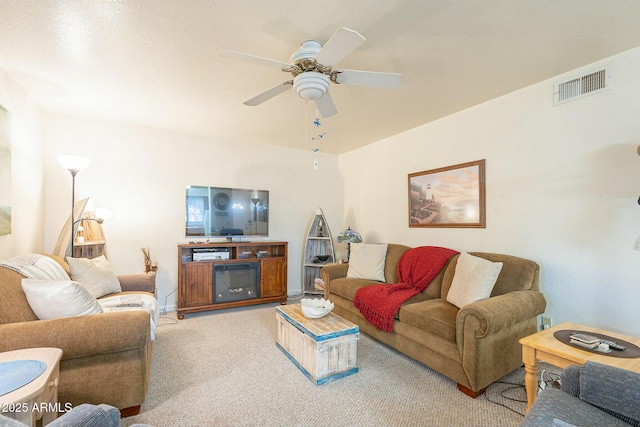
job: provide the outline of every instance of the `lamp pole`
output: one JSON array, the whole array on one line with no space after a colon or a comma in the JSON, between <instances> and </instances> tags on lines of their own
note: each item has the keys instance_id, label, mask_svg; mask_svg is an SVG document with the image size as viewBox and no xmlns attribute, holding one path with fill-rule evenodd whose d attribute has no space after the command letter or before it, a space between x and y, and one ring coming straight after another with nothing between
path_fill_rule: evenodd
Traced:
<instances>
[{"instance_id":1,"label":"lamp pole","mask_svg":"<svg viewBox=\"0 0 640 427\"><path fill-rule=\"evenodd\" d=\"M73 257L74 242L75 236L75 178L78 172L89 166L90 160L87 158L70 155L59 155L57 158L59 163L70 172L72 179L72 189L71 222L71 251L70 256Z\"/></svg>"},{"instance_id":2,"label":"lamp pole","mask_svg":"<svg viewBox=\"0 0 640 427\"><path fill-rule=\"evenodd\" d=\"M77 169L68 169L72 177L72 196L71 201L72 199L71 206L71 251L70 256L73 257L74 250L75 230L75 178L79 170Z\"/></svg>"}]
</instances>

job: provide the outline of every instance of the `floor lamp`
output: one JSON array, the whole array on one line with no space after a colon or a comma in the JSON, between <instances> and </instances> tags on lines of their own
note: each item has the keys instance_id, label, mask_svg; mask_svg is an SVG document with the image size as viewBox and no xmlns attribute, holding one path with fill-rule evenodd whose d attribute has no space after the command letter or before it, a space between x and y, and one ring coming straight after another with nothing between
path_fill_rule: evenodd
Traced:
<instances>
[{"instance_id":1,"label":"floor lamp","mask_svg":"<svg viewBox=\"0 0 640 427\"><path fill-rule=\"evenodd\" d=\"M72 177L72 191L71 214L71 251L70 256L73 257L73 253L75 234L75 178L78 172L88 167L90 163L90 159L72 155L58 155L57 157L58 161L63 167L69 171Z\"/></svg>"}]
</instances>

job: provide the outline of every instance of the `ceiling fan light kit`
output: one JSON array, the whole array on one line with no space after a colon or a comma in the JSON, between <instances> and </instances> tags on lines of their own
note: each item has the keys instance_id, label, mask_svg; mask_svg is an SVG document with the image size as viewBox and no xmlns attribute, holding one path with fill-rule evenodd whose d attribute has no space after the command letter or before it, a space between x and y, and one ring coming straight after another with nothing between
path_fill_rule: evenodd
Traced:
<instances>
[{"instance_id":1,"label":"ceiling fan light kit","mask_svg":"<svg viewBox=\"0 0 640 427\"><path fill-rule=\"evenodd\" d=\"M293 53L290 58L290 64L266 58L234 51L223 51L221 56L270 67L276 67L293 75L293 80L288 80L244 102L245 105L254 106L258 105L286 91L291 84L297 95L306 100L315 101L319 112L324 117L330 117L338 112L329 93L330 83L385 88L395 88L400 84L401 74L351 70L334 70L333 67L349 55L365 41L364 37L355 31L345 28L340 28L331 37L324 46L313 40L304 41L298 50Z\"/></svg>"},{"instance_id":2,"label":"ceiling fan light kit","mask_svg":"<svg viewBox=\"0 0 640 427\"><path fill-rule=\"evenodd\" d=\"M312 100L314 101L324 96L329 91L329 76L321 73L313 71L314 72L307 72L297 75L294 79L293 87L297 95L306 100Z\"/></svg>"}]
</instances>

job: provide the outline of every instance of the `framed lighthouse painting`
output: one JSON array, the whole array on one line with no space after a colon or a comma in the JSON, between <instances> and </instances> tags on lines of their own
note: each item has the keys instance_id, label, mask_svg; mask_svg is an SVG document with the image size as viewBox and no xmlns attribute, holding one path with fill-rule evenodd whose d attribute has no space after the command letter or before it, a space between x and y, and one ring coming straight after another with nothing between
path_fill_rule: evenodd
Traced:
<instances>
[{"instance_id":1,"label":"framed lighthouse painting","mask_svg":"<svg viewBox=\"0 0 640 427\"><path fill-rule=\"evenodd\" d=\"M470 162L414 173L408 175L409 227L449 227L486 228L485 187L485 159Z\"/></svg>"}]
</instances>

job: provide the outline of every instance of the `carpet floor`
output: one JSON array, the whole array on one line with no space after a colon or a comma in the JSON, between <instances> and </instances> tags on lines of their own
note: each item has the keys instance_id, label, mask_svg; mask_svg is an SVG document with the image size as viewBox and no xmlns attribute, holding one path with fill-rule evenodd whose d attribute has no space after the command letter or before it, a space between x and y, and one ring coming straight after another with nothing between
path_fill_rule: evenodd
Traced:
<instances>
[{"instance_id":1,"label":"carpet floor","mask_svg":"<svg viewBox=\"0 0 640 427\"><path fill-rule=\"evenodd\" d=\"M357 355L359 370L356 374L318 386L314 385L276 346L277 325L275 315L276 304L261 305L188 315L178 322L174 312L161 316L154 348L151 379L147 397L139 415L121 420L123 427L142 422L156 427L205 426L516 426L521 422L526 404L526 396L523 385L524 369L515 371L489 387L486 394L473 400L457 390L455 383L442 375L363 334L359 337Z\"/></svg>"}]
</instances>

